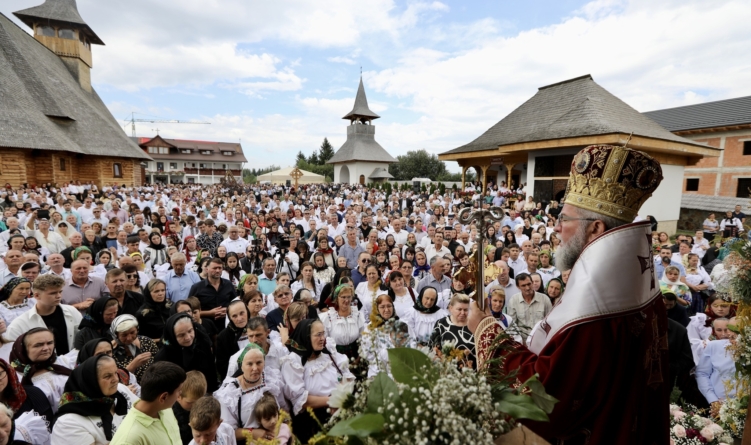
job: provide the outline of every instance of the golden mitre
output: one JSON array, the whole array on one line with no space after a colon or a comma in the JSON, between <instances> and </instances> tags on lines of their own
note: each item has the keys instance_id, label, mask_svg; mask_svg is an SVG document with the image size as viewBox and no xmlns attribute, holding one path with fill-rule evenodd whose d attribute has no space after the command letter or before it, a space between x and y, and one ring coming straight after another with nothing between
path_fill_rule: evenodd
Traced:
<instances>
[{"instance_id":1,"label":"golden mitre","mask_svg":"<svg viewBox=\"0 0 751 445\"><path fill-rule=\"evenodd\" d=\"M662 170L659 163L646 153L621 146L593 145L582 149L574 158L563 204L570 205L628 222L634 221L642 204L653 194L663 178Z\"/></svg>"}]
</instances>

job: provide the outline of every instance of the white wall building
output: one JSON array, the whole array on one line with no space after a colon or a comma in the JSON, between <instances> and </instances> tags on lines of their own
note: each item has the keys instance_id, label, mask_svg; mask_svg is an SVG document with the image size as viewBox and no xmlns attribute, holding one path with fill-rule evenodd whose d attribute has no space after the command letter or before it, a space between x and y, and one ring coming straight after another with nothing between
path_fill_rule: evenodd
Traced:
<instances>
[{"instance_id":1,"label":"white wall building","mask_svg":"<svg viewBox=\"0 0 751 445\"><path fill-rule=\"evenodd\" d=\"M388 172L388 165L397 161L374 139L375 128L371 121L381 117L369 109L361 77L353 110L342 118L346 120L350 120L350 124L347 128L347 139L342 146L327 163L334 164L334 182L349 184L367 184L373 182L382 182L393 178Z\"/></svg>"},{"instance_id":2,"label":"white wall building","mask_svg":"<svg viewBox=\"0 0 751 445\"><path fill-rule=\"evenodd\" d=\"M243 163L247 162L239 143L232 143L169 139L165 139L158 135L153 138L135 138L137 143L154 159L147 162L144 173L145 182L150 184L159 183L182 183L213 184L221 182L228 170L241 184Z\"/></svg>"}]
</instances>

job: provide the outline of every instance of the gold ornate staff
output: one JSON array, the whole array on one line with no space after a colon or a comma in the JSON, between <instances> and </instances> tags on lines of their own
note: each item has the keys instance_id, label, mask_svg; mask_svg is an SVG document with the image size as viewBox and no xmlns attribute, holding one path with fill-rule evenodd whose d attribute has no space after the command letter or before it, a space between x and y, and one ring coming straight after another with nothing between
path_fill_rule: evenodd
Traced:
<instances>
[{"instance_id":1,"label":"gold ornate staff","mask_svg":"<svg viewBox=\"0 0 751 445\"><path fill-rule=\"evenodd\" d=\"M484 293L484 258L482 252L487 229L494 221L502 221L505 214L501 207L494 206L487 209L481 209L474 210L470 207L466 207L460 210L457 215L457 219L461 224L466 225L474 224L477 230L477 236L475 240L477 248L475 253L477 266L475 272L475 299L480 309L484 311L486 306L486 301Z\"/></svg>"}]
</instances>

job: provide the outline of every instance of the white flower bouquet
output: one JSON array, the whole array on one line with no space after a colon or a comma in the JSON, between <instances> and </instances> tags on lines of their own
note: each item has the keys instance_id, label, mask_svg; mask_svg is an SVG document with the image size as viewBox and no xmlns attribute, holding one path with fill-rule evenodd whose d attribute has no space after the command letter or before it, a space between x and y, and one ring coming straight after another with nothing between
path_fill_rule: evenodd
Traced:
<instances>
[{"instance_id":1,"label":"white flower bouquet","mask_svg":"<svg viewBox=\"0 0 751 445\"><path fill-rule=\"evenodd\" d=\"M457 445L469 443L491 445L494 439L516 427L515 420L523 418L545 421L557 400L545 393L541 383L535 377L514 389L509 385L502 387L488 381L487 377L466 366L458 366L459 362L450 352L431 357L423 351L409 348L394 348L387 350L393 381L386 372L380 372L373 380L358 384L353 394L350 387L342 387L333 403L338 409L324 428L325 432L311 439L311 443L341 443L388 444Z\"/></svg>"}]
</instances>

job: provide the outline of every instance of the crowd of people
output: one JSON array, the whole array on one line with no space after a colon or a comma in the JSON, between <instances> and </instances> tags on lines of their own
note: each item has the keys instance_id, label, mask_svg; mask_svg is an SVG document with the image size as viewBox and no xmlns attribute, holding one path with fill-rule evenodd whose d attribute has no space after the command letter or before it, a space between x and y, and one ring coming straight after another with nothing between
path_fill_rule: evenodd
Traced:
<instances>
[{"instance_id":1,"label":"crowd of people","mask_svg":"<svg viewBox=\"0 0 751 445\"><path fill-rule=\"evenodd\" d=\"M294 191L280 186L163 185L134 188L66 184L6 189L0 196L3 213L0 236L0 424L14 425L6 443L97 444L136 443L138 437L165 444L251 443L259 439L289 443L293 435L305 444L331 415L328 398L341 382L370 378L383 371L390 372L387 350L394 347L428 348L439 352L447 343L465 354L460 366L476 367L475 342L467 323L470 299L485 298L498 324L522 344L564 294L571 265L559 248L560 203L543 203L503 184L490 184L484 193L470 184L465 191L386 193L361 186L309 185ZM713 283L724 272L722 238L742 235L745 215L737 208L718 223L711 214L693 237L681 235L672 242L666 233L653 231L654 265L671 319L671 373L690 390L690 378L681 379L695 369L694 392L715 409L726 395L722 386L731 371L719 342L731 340L727 326L734 311ZM475 227L459 224L456 215L465 206L502 206L506 217L487 229L480 246ZM484 262L484 281L476 284L470 263Z\"/></svg>"}]
</instances>

